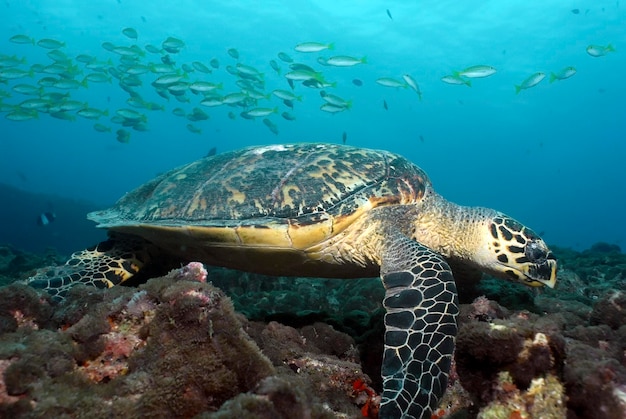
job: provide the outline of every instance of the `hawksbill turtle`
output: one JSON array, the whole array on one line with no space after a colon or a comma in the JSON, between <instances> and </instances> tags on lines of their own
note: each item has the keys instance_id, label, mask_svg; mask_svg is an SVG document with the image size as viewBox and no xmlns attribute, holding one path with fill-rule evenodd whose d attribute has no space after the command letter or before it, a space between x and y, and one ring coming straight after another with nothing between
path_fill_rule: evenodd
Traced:
<instances>
[{"instance_id":1,"label":"hawksbill turtle","mask_svg":"<svg viewBox=\"0 0 626 419\"><path fill-rule=\"evenodd\" d=\"M555 286L557 261L539 235L517 221L495 210L478 207L463 207L448 201L435 192L425 172L402 156L383 151L337 145L311 143L252 147L207 157L165 173L122 197L111 209L90 213L87 217L109 231L109 239L89 249L74 254L64 266L43 271L27 281L34 287L43 288L59 300L74 284L86 284L105 289L124 282L160 254L169 254L181 259L272 275L347 278L380 276L386 290L383 304L386 310L382 369L383 387L380 418L430 418L446 388L457 329L458 299L451 264L532 286Z\"/></svg>"}]
</instances>

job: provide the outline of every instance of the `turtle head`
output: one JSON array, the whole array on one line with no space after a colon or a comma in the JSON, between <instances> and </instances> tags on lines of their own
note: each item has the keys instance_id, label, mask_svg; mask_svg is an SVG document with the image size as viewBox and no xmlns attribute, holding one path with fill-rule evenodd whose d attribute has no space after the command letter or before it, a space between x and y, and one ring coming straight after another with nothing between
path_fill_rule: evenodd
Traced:
<instances>
[{"instance_id":1,"label":"turtle head","mask_svg":"<svg viewBox=\"0 0 626 419\"><path fill-rule=\"evenodd\" d=\"M488 273L498 277L522 283L534 287L546 285L551 288L555 287L557 263L556 259L545 243L534 231L515 220L501 213L497 213L493 216L488 218L485 223L486 231L482 231L482 245L475 256L475 261Z\"/></svg>"}]
</instances>

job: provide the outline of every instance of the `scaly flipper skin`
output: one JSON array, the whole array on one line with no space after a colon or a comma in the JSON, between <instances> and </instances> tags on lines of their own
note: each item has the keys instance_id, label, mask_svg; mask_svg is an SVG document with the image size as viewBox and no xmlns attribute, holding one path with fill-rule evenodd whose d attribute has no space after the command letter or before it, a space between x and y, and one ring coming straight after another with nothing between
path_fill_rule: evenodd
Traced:
<instances>
[{"instance_id":1,"label":"scaly flipper skin","mask_svg":"<svg viewBox=\"0 0 626 419\"><path fill-rule=\"evenodd\" d=\"M74 253L70 259L63 266L44 268L28 280L29 285L38 289L44 289L57 301L63 300L69 289L73 286L80 283L98 288L109 288L122 283L137 273L149 258L148 250L150 247L146 241L138 237L110 234L111 238L87 249Z\"/></svg>"},{"instance_id":2,"label":"scaly flipper skin","mask_svg":"<svg viewBox=\"0 0 626 419\"><path fill-rule=\"evenodd\" d=\"M381 277L386 290L386 295L383 303L387 311L385 318L385 342L382 366L383 390L380 414L380 419L401 418L430 418L446 388L457 329L456 318L458 311L458 304L456 288L451 270L443 258L426 247L397 233L386 247L382 260Z\"/></svg>"}]
</instances>

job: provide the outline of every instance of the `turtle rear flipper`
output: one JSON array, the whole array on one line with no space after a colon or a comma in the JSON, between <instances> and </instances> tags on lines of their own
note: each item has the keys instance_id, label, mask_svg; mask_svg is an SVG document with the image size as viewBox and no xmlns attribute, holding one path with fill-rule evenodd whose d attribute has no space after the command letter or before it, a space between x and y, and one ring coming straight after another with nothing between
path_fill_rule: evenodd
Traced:
<instances>
[{"instance_id":1,"label":"turtle rear flipper","mask_svg":"<svg viewBox=\"0 0 626 419\"><path fill-rule=\"evenodd\" d=\"M74 253L64 265L60 266L43 268L34 275L26 280L27 284L38 289L44 289L56 300L62 300L71 287L78 284L83 284L103 288L108 288L123 283L138 272L149 259L148 242L138 237L116 234L112 234L109 239L87 249Z\"/></svg>"},{"instance_id":2,"label":"turtle rear flipper","mask_svg":"<svg viewBox=\"0 0 626 419\"><path fill-rule=\"evenodd\" d=\"M424 246L398 233L386 248L382 260L381 277L386 290L386 295L383 303L387 311L385 318L386 327L382 367L383 389L380 418L429 418L446 390L457 328L458 301L455 283L450 268L443 258Z\"/></svg>"}]
</instances>

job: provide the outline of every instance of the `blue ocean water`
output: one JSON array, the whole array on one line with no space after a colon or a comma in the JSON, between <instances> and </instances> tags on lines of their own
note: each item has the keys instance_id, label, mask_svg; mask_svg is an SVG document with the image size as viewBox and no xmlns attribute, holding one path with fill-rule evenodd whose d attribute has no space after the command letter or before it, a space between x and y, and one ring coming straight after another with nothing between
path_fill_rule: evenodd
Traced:
<instances>
[{"instance_id":1,"label":"blue ocean water","mask_svg":"<svg viewBox=\"0 0 626 419\"><path fill-rule=\"evenodd\" d=\"M626 114L624 72L626 65L626 8L617 0L569 2L555 1L371 1L190 1L93 0L87 3L65 0L4 0L0 7L0 55L26 59L16 67L28 71L36 64L51 65L50 48L10 41L16 34L65 42L60 49L80 71L74 78L80 82L91 71L75 58L81 53L118 68L121 56L102 47L103 42L128 47L136 43L146 55L138 57L140 64L158 63L163 55L144 52L145 44L160 46L169 36L185 42L180 52L169 54L177 69L196 60L208 66L215 57L221 65L210 74L194 71L184 80L223 83L222 95L242 90L225 67L246 64L264 73L264 93L290 88L284 74L291 70L276 55L282 52L322 73L323 80L337 84L323 90L353 102L350 109L332 114L321 110L320 90L296 83L294 92L304 98L290 110L275 96L258 101L257 107L279 108L279 112L268 117L279 128L276 135L260 119L246 120L238 115L244 108L226 106L200 107L200 96L187 93L189 104L161 98L150 83L159 76L150 72L138 76L144 84L133 89L145 100L163 105L165 110L134 109L125 102L130 97L113 77L111 83L95 83L67 90L45 86L44 91L60 92L110 114L96 121L77 116L73 122L54 118L45 112L37 112L37 118L19 122L6 118L27 97L12 90L17 83L35 85L47 74L36 71L20 79L0 78L3 108L0 114L0 182L32 193L57 195L105 206L157 174L206 155L213 146L220 152L251 145L313 141L341 142L344 132L349 145L386 149L400 153L426 169L439 193L459 204L489 206L509 214L543 234L548 243L582 250L599 241L625 245ZM146 132L125 128L131 134L128 144L117 141L115 131L123 128L109 120L123 107L146 114ZM498 72L488 77L471 79L471 86L446 84L440 78L474 65L493 66ZM410 88L389 88L375 82L384 76L402 81L406 73L418 82L422 99ZM335 55L365 58L367 62L350 67L322 66L316 59ZM189 120L171 113L177 106L189 113L199 106L211 119L192 123L202 134L189 132ZM334 49L309 54L293 50L297 44L311 41L334 44ZM517 94L515 87L537 71L547 74L542 82ZM586 52L588 45L610 46L616 50L595 58ZM550 75L572 65L576 75L550 83ZM104 134L93 129L94 122L113 128ZM133 27L139 35L135 41L121 31ZM288 110L296 119L289 122L279 114ZM238 61L227 53L232 47L240 53ZM269 64L274 59L281 68L280 76ZM24 208L38 213L49 208Z\"/></svg>"}]
</instances>

